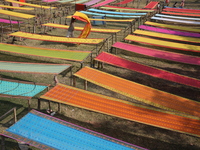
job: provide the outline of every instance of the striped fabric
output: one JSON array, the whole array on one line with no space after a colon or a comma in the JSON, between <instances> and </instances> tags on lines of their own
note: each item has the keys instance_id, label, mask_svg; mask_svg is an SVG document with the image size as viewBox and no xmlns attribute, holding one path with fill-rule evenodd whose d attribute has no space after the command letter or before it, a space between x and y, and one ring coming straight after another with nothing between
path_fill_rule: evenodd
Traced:
<instances>
[{"instance_id":1,"label":"striped fabric","mask_svg":"<svg viewBox=\"0 0 200 150\"><path fill-rule=\"evenodd\" d=\"M9 25L9 23L14 24L23 23L21 22L15 21L4 19L0 19L0 22L4 23L8 23Z\"/></svg>"},{"instance_id":2,"label":"striped fabric","mask_svg":"<svg viewBox=\"0 0 200 150\"><path fill-rule=\"evenodd\" d=\"M6 0L6 2L9 2L23 5L36 8L50 9L56 9L56 7L46 6L33 4L22 2L17 1L13 0Z\"/></svg>"},{"instance_id":3,"label":"striped fabric","mask_svg":"<svg viewBox=\"0 0 200 150\"><path fill-rule=\"evenodd\" d=\"M21 82L17 81L12 81L2 80L1 78L0 83L0 97L5 95L9 96L10 94L11 98L13 96L17 96L26 97L30 98L41 92L45 89L47 88L47 86L39 85L31 83L24 83L20 81Z\"/></svg>"},{"instance_id":4,"label":"striped fabric","mask_svg":"<svg viewBox=\"0 0 200 150\"><path fill-rule=\"evenodd\" d=\"M90 6L95 4L101 1L102 0L91 0L83 4L87 5L85 6Z\"/></svg>"},{"instance_id":5,"label":"striped fabric","mask_svg":"<svg viewBox=\"0 0 200 150\"><path fill-rule=\"evenodd\" d=\"M34 8L22 7L15 7L7 5L0 5L1 8L8 8L13 9L26 10L34 10Z\"/></svg>"},{"instance_id":6,"label":"striped fabric","mask_svg":"<svg viewBox=\"0 0 200 150\"><path fill-rule=\"evenodd\" d=\"M162 11L161 13L164 14L172 15L183 16L187 16L196 17L200 17L200 14L195 14L183 13L169 12Z\"/></svg>"},{"instance_id":7,"label":"striped fabric","mask_svg":"<svg viewBox=\"0 0 200 150\"><path fill-rule=\"evenodd\" d=\"M17 12L10 11L6 10L1 10L0 8L0 14L11 16L25 19L30 19L35 17L35 15L31 15Z\"/></svg>"},{"instance_id":8,"label":"striped fabric","mask_svg":"<svg viewBox=\"0 0 200 150\"><path fill-rule=\"evenodd\" d=\"M106 19L108 18L104 19L99 19L93 18L89 18L90 21L99 21L112 22L132 22L135 20L133 19ZM67 16L66 18L71 18L71 16ZM100 15L99 17L101 17ZM103 16L102 15L102 17L103 17Z\"/></svg>"},{"instance_id":9,"label":"striped fabric","mask_svg":"<svg viewBox=\"0 0 200 150\"><path fill-rule=\"evenodd\" d=\"M134 71L145 74L155 77L167 80L174 82L180 83L186 85L192 86L193 87L200 88L200 80L192 78L171 72L156 68L145 65L131 61L124 59L120 57L116 56L115 55L104 52L101 52L95 59L95 60L106 63L112 65L120 67Z\"/></svg>"},{"instance_id":10,"label":"striped fabric","mask_svg":"<svg viewBox=\"0 0 200 150\"><path fill-rule=\"evenodd\" d=\"M194 20L199 21L200 19L200 18L188 17L181 16L167 15L159 14L155 14L156 17L161 17L168 18L172 18L175 19L173 18L177 19L188 20Z\"/></svg>"},{"instance_id":11,"label":"striped fabric","mask_svg":"<svg viewBox=\"0 0 200 150\"><path fill-rule=\"evenodd\" d=\"M87 10L90 11L94 12L107 14L120 15L124 15L137 16L142 16L148 14L146 13L133 13L121 12L109 11L97 9L92 8Z\"/></svg>"},{"instance_id":12,"label":"striped fabric","mask_svg":"<svg viewBox=\"0 0 200 150\"><path fill-rule=\"evenodd\" d=\"M154 10L146 9L131 8L129 7L122 7L116 6L106 5L102 7L99 8L103 9L116 10L123 10L130 11L143 12L154 12Z\"/></svg>"},{"instance_id":13,"label":"striped fabric","mask_svg":"<svg viewBox=\"0 0 200 150\"><path fill-rule=\"evenodd\" d=\"M72 66L69 64L59 64L37 63L32 63L16 62L0 61L0 71L5 72L16 72L33 73L39 73L46 74L44 73L51 74L59 74L65 70L66 70Z\"/></svg>"},{"instance_id":14,"label":"striped fabric","mask_svg":"<svg viewBox=\"0 0 200 150\"><path fill-rule=\"evenodd\" d=\"M148 9L155 9L155 8L158 4L160 2L156 1L152 1L150 2L143 8Z\"/></svg>"},{"instance_id":15,"label":"striped fabric","mask_svg":"<svg viewBox=\"0 0 200 150\"><path fill-rule=\"evenodd\" d=\"M48 41L53 42L69 43L82 44L98 44L102 42L103 42L104 39L102 38L91 39L87 38L86 39L84 38L72 38L64 37L52 36L48 35L32 34L32 33L17 31L19 32L16 32L9 34L11 36L24 38L36 40Z\"/></svg>"},{"instance_id":16,"label":"striped fabric","mask_svg":"<svg viewBox=\"0 0 200 150\"><path fill-rule=\"evenodd\" d=\"M60 59L71 61L74 61L81 62L85 59L90 56L91 52L89 51L83 51L71 50L53 49L42 48L34 47L25 46L9 44L0 43L0 51L3 51L11 53L15 53L19 54L26 55L36 56L49 58Z\"/></svg>"},{"instance_id":17,"label":"striped fabric","mask_svg":"<svg viewBox=\"0 0 200 150\"><path fill-rule=\"evenodd\" d=\"M161 39L165 39L169 40L168 39L177 41L181 41L193 43L200 43L200 42L199 38L191 37L189 37L177 35L162 33L150 31L140 30L138 29L133 32L133 33L137 35L149 36L155 38L153 37Z\"/></svg>"},{"instance_id":18,"label":"striped fabric","mask_svg":"<svg viewBox=\"0 0 200 150\"><path fill-rule=\"evenodd\" d=\"M87 15L91 15L102 16L114 18L127 18L125 19L130 18L128 19L133 18L139 18L142 16L131 16L123 15L119 15L105 14L97 13L86 11L79 11Z\"/></svg>"},{"instance_id":19,"label":"striped fabric","mask_svg":"<svg viewBox=\"0 0 200 150\"><path fill-rule=\"evenodd\" d=\"M146 149L130 144L96 132L87 129L56 118L50 116L39 112L34 110L33 110L27 114L16 123L12 126L4 131L3 135L14 139L18 141L22 141L40 149L53 150L68 150L66 149L73 150L111 150L115 149L120 150L135 150L133 149L142 150L146 150Z\"/></svg>"},{"instance_id":20,"label":"striped fabric","mask_svg":"<svg viewBox=\"0 0 200 150\"><path fill-rule=\"evenodd\" d=\"M62 84L59 84L53 88L45 94L40 97L43 99L61 103L74 106L109 115L125 119L142 123L166 129L175 131L189 134L200 137L200 125L199 120L194 118L192 119L185 117L162 112L159 110L157 111L147 107L123 100L121 100L102 95L94 93ZM100 74L97 76L93 74L92 76L90 73L88 75L98 78L100 78L101 81L107 78L101 79L107 75ZM116 86L121 87L124 81L116 81ZM136 86L132 89L130 88L131 91L138 87ZM109 83L110 81L109 79L105 82ZM127 85L127 89L130 85L132 84ZM148 93L142 94L144 95L149 94ZM172 100L175 101L175 99Z\"/></svg>"},{"instance_id":21,"label":"striped fabric","mask_svg":"<svg viewBox=\"0 0 200 150\"><path fill-rule=\"evenodd\" d=\"M116 0L107 0L105 1L104 1L90 7L99 7L110 3Z\"/></svg>"},{"instance_id":22,"label":"striped fabric","mask_svg":"<svg viewBox=\"0 0 200 150\"><path fill-rule=\"evenodd\" d=\"M92 26L91 31L91 32L95 32L108 33L116 33L122 30L120 29L108 29L94 28ZM70 27L68 25L64 25L51 23L46 23L48 24L43 24L41 25L51 27L58 28L67 29ZM74 27L74 30L82 31L84 28L82 27Z\"/></svg>"},{"instance_id":23,"label":"striped fabric","mask_svg":"<svg viewBox=\"0 0 200 150\"><path fill-rule=\"evenodd\" d=\"M195 116L200 117L200 103L192 100L175 95L162 91L143 85L112 75L92 68L86 67L85 67L80 70L74 74L74 76L79 77L88 81L95 84L110 90L126 96L155 106L171 110L174 110L184 112Z\"/></svg>"},{"instance_id":24,"label":"striped fabric","mask_svg":"<svg viewBox=\"0 0 200 150\"><path fill-rule=\"evenodd\" d=\"M169 11L176 12L180 12L184 13L182 12L187 13L192 13L192 14L196 13L200 13L200 9L190 9L180 8L182 9L178 8L166 8L162 10L165 11Z\"/></svg>"},{"instance_id":25,"label":"striped fabric","mask_svg":"<svg viewBox=\"0 0 200 150\"><path fill-rule=\"evenodd\" d=\"M166 24L162 23L158 23L154 22L146 21L145 24L148 25L159 27L164 28L176 30L189 32L200 33L200 29L197 28L185 27L174 25Z\"/></svg>"},{"instance_id":26,"label":"striped fabric","mask_svg":"<svg viewBox=\"0 0 200 150\"><path fill-rule=\"evenodd\" d=\"M200 65L200 58L198 57L176 53L165 51L160 50L156 49L146 48L148 47L142 47L137 45L124 43L120 42L115 42L112 46L112 47L117 48L131 52L132 52L140 54L157 58L165 59L167 60L179 62L184 63L196 65Z\"/></svg>"},{"instance_id":27,"label":"striped fabric","mask_svg":"<svg viewBox=\"0 0 200 150\"><path fill-rule=\"evenodd\" d=\"M151 26L144 25L140 25L139 28L140 29L152 31L157 32L169 34L182 36L191 37L200 38L200 33L185 32L183 31L173 30L162 28L155 27Z\"/></svg>"},{"instance_id":28,"label":"striped fabric","mask_svg":"<svg viewBox=\"0 0 200 150\"><path fill-rule=\"evenodd\" d=\"M112 4L115 5L120 5L127 4L131 2L134 2L134 0L123 0L123 1L116 3Z\"/></svg>"},{"instance_id":29,"label":"striped fabric","mask_svg":"<svg viewBox=\"0 0 200 150\"><path fill-rule=\"evenodd\" d=\"M179 50L190 51L196 52L200 52L200 46L187 44L184 44L176 42L172 42L164 40L159 40L151 38L139 36L133 35L127 35L129 36L125 37L125 40L132 41L136 42L143 43L147 44L152 45L163 47Z\"/></svg>"},{"instance_id":30,"label":"striped fabric","mask_svg":"<svg viewBox=\"0 0 200 150\"><path fill-rule=\"evenodd\" d=\"M151 19L156 20L167 21L177 23L189 24L194 25L200 25L200 22L194 21L183 20L175 19L166 18L158 17L151 17Z\"/></svg>"}]
</instances>

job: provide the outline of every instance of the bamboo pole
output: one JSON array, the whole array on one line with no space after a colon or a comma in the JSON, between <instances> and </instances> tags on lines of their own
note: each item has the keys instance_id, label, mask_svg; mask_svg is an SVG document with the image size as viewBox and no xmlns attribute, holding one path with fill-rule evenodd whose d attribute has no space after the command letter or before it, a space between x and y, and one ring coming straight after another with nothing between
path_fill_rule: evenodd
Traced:
<instances>
[{"instance_id":1,"label":"bamboo pole","mask_svg":"<svg viewBox=\"0 0 200 150\"><path fill-rule=\"evenodd\" d=\"M1 25L1 42L3 42L3 25Z\"/></svg>"},{"instance_id":2,"label":"bamboo pole","mask_svg":"<svg viewBox=\"0 0 200 150\"><path fill-rule=\"evenodd\" d=\"M58 103L58 112L61 113L61 103Z\"/></svg>"},{"instance_id":3,"label":"bamboo pole","mask_svg":"<svg viewBox=\"0 0 200 150\"><path fill-rule=\"evenodd\" d=\"M14 118L14 123L18 122L17 121L16 108L15 106L13 110L14 114L13 112Z\"/></svg>"},{"instance_id":4,"label":"bamboo pole","mask_svg":"<svg viewBox=\"0 0 200 150\"><path fill-rule=\"evenodd\" d=\"M51 110L51 104L49 100L48 102L49 110Z\"/></svg>"},{"instance_id":5,"label":"bamboo pole","mask_svg":"<svg viewBox=\"0 0 200 150\"><path fill-rule=\"evenodd\" d=\"M76 87L76 78L77 77L73 76L73 86Z\"/></svg>"},{"instance_id":6,"label":"bamboo pole","mask_svg":"<svg viewBox=\"0 0 200 150\"><path fill-rule=\"evenodd\" d=\"M38 110L42 109L41 108L41 101L39 97L38 102Z\"/></svg>"},{"instance_id":7,"label":"bamboo pole","mask_svg":"<svg viewBox=\"0 0 200 150\"><path fill-rule=\"evenodd\" d=\"M84 89L87 90L87 80L85 80L84 83Z\"/></svg>"},{"instance_id":8,"label":"bamboo pole","mask_svg":"<svg viewBox=\"0 0 200 150\"><path fill-rule=\"evenodd\" d=\"M28 109L30 112L30 107L31 103L30 99L28 99Z\"/></svg>"},{"instance_id":9,"label":"bamboo pole","mask_svg":"<svg viewBox=\"0 0 200 150\"><path fill-rule=\"evenodd\" d=\"M11 17L9 15L10 24L11 30L13 33L13 27L11 21Z\"/></svg>"}]
</instances>

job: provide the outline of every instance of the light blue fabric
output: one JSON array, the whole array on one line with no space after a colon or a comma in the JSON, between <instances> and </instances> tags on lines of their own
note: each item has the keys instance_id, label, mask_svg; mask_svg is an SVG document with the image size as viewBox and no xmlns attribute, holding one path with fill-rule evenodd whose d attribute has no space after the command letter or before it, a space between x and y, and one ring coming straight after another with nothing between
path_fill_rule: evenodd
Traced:
<instances>
[{"instance_id":1,"label":"light blue fabric","mask_svg":"<svg viewBox=\"0 0 200 150\"><path fill-rule=\"evenodd\" d=\"M38 142L53 148L60 150L133 150L130 148L122 145L93 135L77 129L73 128L67 126L51 120L42 117L34 114L33 113L29 113L12 126L5 131L7 131L12 133L23 137L33 141Z\"/></svg>"},{"instance_id":2,"label":"light blue fabric","mask_svg":"<svg viewBox=\"0 0 200 150\"><path fill-rule=\"evenodd\" d=\"M109 11L97 9L92 8L87 10L89 11L101 13L108 14L113 14L122 15L126 15L139 16L146 15L146 13L131 13L121 12Z\"/></svg>"},{"instance_id":3,"label":"light blue fabric","mask_svg":"<svg viewBox=\"0 0 200 150\"><path fill-rule=\"evenodd\" d=\"M90 15L102 16L114 18L130 18L128 19L133 18L139 18L142 16L133 16L119 15L114 15L104 14L96 13L85 11L79 11L85 14Z\"/></svg>"},{"instance_id":4,"label":"light blue fabric","mask_svg":"<svg viewBox=\"0 0 200 150\"><path fill-rule=\"evenodd\" d=\"M14 96L23 96L32 97L44 90L44 89L48 87L47 86L31 84L21 83L16 82L4 81L0 80L1 81L0 84L0 94L4 94Z\"/></svg>"},{"instance_id":5,"label":"light blue fabric","mask_svg":"<svg viewBox=\"0 0 200 150\"><path fill-rule=\"evenodd\" d=\"M194 21L189 21L183 20L173 19L158 17L151 17L151 19L159 20L166 21L175 22L182 23L191 24L200 25L200 22Z\"/></svg>"},{"instance_id":6,"label":"light blue fabric","mask_svg":"<svg viewBox=\"0 0 200 150\"><path fill-rule=\"evenodd\" d=\"M169 15L156 14L155 16L158 17L160 17L173 18L186 20L200 20L200 18L184 17L177 16Z\"/></svg>"},{"instance_id":7,"label":"light blue fabric","mask_svg":"<svg viewBox=\"0 0 200 150\"><path fill-rule=\"evenodd\" d=\"M104 21L99 21L93 20L91 21L92 25L105 25L107 23ZM92 18L97 19L105 19L104 16L92 16Z\"/></svg>"}]
</instances>

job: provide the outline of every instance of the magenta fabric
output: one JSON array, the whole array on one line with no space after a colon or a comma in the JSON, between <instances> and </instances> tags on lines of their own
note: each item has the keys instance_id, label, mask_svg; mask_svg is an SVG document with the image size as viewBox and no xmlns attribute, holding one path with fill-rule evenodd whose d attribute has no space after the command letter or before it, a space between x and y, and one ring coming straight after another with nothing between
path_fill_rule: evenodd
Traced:
<instances>
[{"instance_id":1,"label":"magenta fabric","mask_svg":"<svg viewBox=\"0 0 200 150\"><path fill-rule=\"evenodd\" d=\"M185 32L182 31L172 30L161 28L154 27L145 25L140 25L139 28L142 29L152 31L163 33L177 35L182 36L195 37L200 38L200 33Z\"/></svg>"},{"instance_id":2,"label":"magenta fabric","mask_svg":"<svg viewBox=\"0 0 200 150\"><path fill-rule=\"evenodd\" d=\"M102 61L109 64L120 67L125 68L131 70L149 75L155 77L160 78L171 81L194 87L199 88L200 88L200 80L177 74L163 70L155 68L148 66L143 65L135 62L124 59L120 57L116 56L115 55L104 52L100 53L95 59L96 60Z\"/></svg>"},{"instance_id":3,"label":"magenta fabric","mask_svg":"<svg viewBox=\"0 0 200 150\"><path fill-rule=\"evenodd\" d=\"M163 11L167 11L180 12L194 13L200 13L200 9L192 9L178 8L167 8L163 9Z\"/></svg>"},{"instance_id":4,"label":"magenta fabric","mask_svg":"<svg viewBox=\"0 0 200 150\"><path fill-rule=\"evenodd\" d=\"M94 7L99 7L110 3L116 0L107 0L105 1L104 1L95 5L91 6Z\"/></svg>"},{"instance_id":5,"label":"magenta fabric","mask_svg":"<svg viewBox=\"0 0 200 150\"><path fill-rule=\"evenodd\" d=\"M125 0L118 3L113 4L115 5L120 5L129 3L135 0Z\"/></svg>"},{"instance_id":6,"label":"magenta fabric","mask_svg":"<svg viewBox=\"0 0 200 150\"><path fill-rule=\"evenodd\" d=\"M164 51L153 49L142 47L131 44L124 43L120 42L117 42L112 45L113 47L129 51L136 53L153 57L169 60L184 63L196 65L200 65L200 57L198 57L187 55L176 53Z\"/></svg>"},{"instance_id":7,"label":"magenta fabric","mask_svg":"<svg viewBox=\"0 0 200 150\"><path fill-rule=\"evenodd\" d=\"M83 3L87 6L90 6L95 4L101 1L102 0L92 0L86 3Z\"/></svg>"},{"instance_id":8,"label":"magenta fabric","mask_svg":"<svg viewBox=\"0 0 200 150\"><path fill-rule=\"evenodd\" d=\"M144 8L149 9L153 9L157 6L159 2L155 1L151 1L151 2L147 4Z\"/></svg>"},{"instance_id":9,"label":"magenta fabric","mask_svg":"<svg viewBox=\"0 0 200 150\"><path fill-rule=\"evenodd\" d=\"M44 2L54 2L59 0L41 0Z\"/></svg>"},{"instance_id":10,"label":"magenta fabric","mask_svg":"<svg viewBox=\"0 0 200 150\"><path fill-rule=\"evenodd\" d=\"M11 21L10 23L10 20L4 19L0 19L0 22L5 23L6 23L18 24L18 22L18 21ZM23 23L21 22L19 22L19 23Z\"/></svg>"}]
</instances>

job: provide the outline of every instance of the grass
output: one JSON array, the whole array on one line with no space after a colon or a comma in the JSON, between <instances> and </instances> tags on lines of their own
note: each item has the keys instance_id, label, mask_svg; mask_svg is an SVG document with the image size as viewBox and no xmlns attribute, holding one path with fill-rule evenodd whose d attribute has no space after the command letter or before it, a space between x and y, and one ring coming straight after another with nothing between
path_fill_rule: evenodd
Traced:
<instances>
[{"instance_id":1,"label":"grass","mask_svg":"<svg viewBox=\"0 0 200 150\"><path fill-rule=\"evenodd\" d=\"M62 105L61 114L56 113L55 117L57 117L67 121L84 127L104 134L145 148L153 150L196 150L200 149L200 138L193 136L147 125L98 113L72 106ZM184 97L197 101L200 101L199 89L151 77L146 75L120 68L117 68L106 64L103 71L129 80L155 88L164 91ZM147 57L138 54L134 54L126 51L118 50L118 55L129 60L170 71L176 73L200 79L199 75L200 71L199 66L185 64ZM2 52L0 54L0 60L11 61L45 63L71 63L73 66L73 73L80 69L80 64L62 60L19 55L19 54L12 55L8 53ZM27 105L27 100L22 99L4 98L0 97L0 116L13 107L17 107L18 120L28 112ZM53 75L10 73L0 72L1 77L20 80L47 83L54 86ZM47 48L51 48L75 50L91 50L95 48L95 46L82 45L76 46L71 44L55 43L43 41L39 41L26 39L25 41L28 46L33 46ZM97 86L89 82L88 86L88 90L97 93L103 94L108 96L130 101L137 103L142 103L135 100ZM0 132L14 123L10 116L0 121ZM16 141L6 138L6 150L17 150L19 149ZM125 23L107 23L106 28L125 29L128 25ZM190 8L199 9L200 3L196 0L186 0L185 7ZM54 29L48 32L49 35L66 36L67 31L63 29ZM91 33L88 38L108 38L111 34L95 33ZM69 74L65 77L58 75L59 82L69 85L70 81ZM37 97L45 93L44 92L39 94L31 100L31 108L37 109ZM41 111L44 112L48 107L48 103L43 101ZM77 87L83 89L83 80L79 79L77 81ZM146 0L141 0L139 7L140 8L146 5ZM53 110L57 111L57 105L52 102L51 105ZM77 21L74 26L84 26L84 23ZM199 54L188 52L180 52L192 55L199 55ZM136 0L132 7L137 7L139 3ZM38 25L37 32L42 32L43 30ZM16 41L15 44L24 45L23 42ZM81 31L75 31L75 36L79 35ZM64 24L65 18L61 18L61 22ZM89 59L84 65L90 65ZM60 22L60 18L56 18L56 22ZM174 51L174 50L162 48L165 50L170 51ZM175 1L171 1L170 6L172 6ZM102 26L95 26L95 28L102 28ZM32 150L37 150L37 148L31 147ZM6 42L11 43L10 38ZM148 46L148 47L157 48L159 47ZM6 18L6 16L1 16L2 18ZM68 19L66 23L70 23ZM16 25L14 29L18 29ZM31 14L35 12L28 12ZM142 43L137 45L143 45Z\"/></svg>"}]
</instances>

